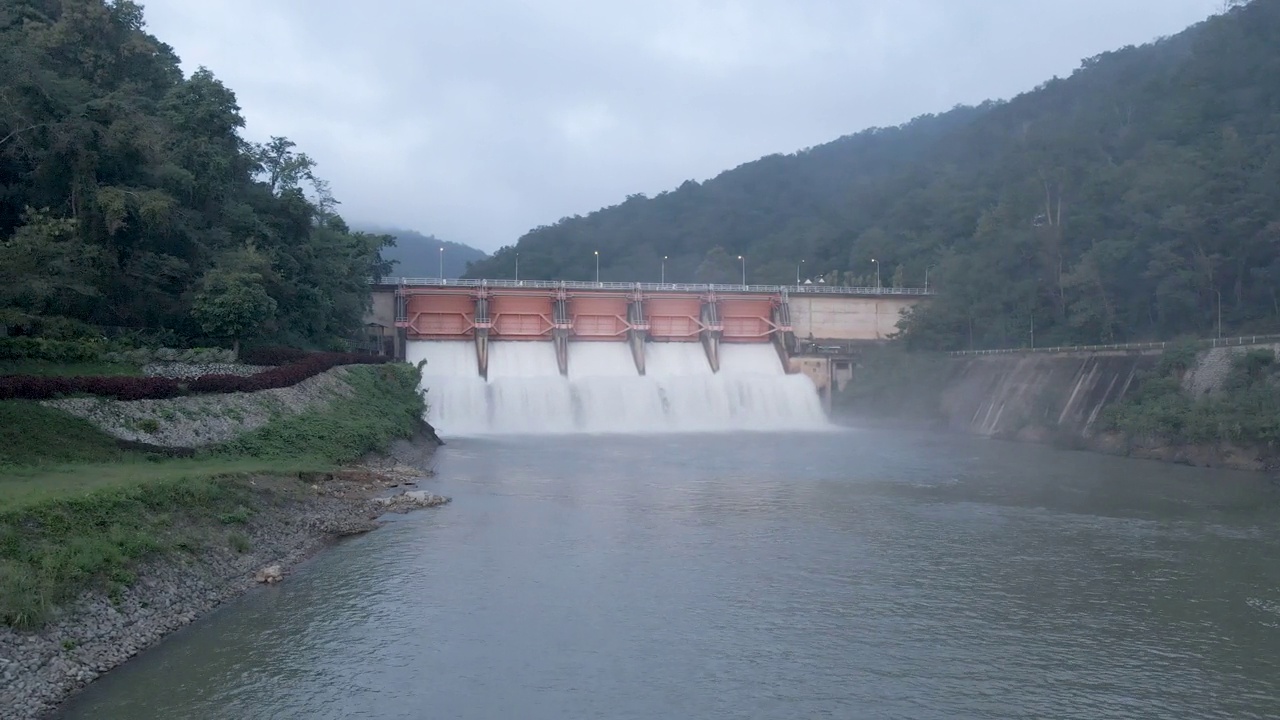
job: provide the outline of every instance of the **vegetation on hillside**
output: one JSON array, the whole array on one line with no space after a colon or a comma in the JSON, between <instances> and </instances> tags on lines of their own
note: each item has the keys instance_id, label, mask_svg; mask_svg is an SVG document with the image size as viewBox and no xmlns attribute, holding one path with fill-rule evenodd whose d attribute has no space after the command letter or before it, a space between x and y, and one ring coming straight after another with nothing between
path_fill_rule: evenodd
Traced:
<instances>
[{"instance_id":1,"label":"vegetation on hillside","mask_svg":"<svg viewBox=\"0 0 1280 720\"><path fill-rule=\"evenodd\" d=\"M388 269L379 253L392 242L389 236L351 231L335 210L338 204L315 171L315 162L282 136L261 144L247 142L238 134L244 123L234 94L203 67L185 78L173 49L145 32L142 7L131 0L3 0L0 4L0 326L36 333L53 317L67 318L60 325L166 329L179 336L234 340L264 336L314 345L334 345L358 332L369 295L367 279Z\"/></svg>"},{"instance_id":2,"label":"vegetation on hillside","mask_svg":"<svg viewBox=\"0 0 1280 720\"><path fill-rule=\"evenodd\" d=\"M370 232L388 235L394 239L394 245L383 250L383 257L389 264L388 275L403 277L438 277L443 264L444 278L457 278L463 276L471 264L487 258L487 253L465 244L443 240L411 230L396 229L366 228Z\"/></svg>"},{"instance_id":3,"label":"vegetation on hillside","mask_svg":"<svg viewBox=\"0 0 1280 720\"><path fill-rule=\"evenodd\" d=\"M1215 333L1220 311L1224 333L1276 331L1280 318L1280 0L1252 0L1173 37L1088 58L1069 78L1055 78L1018 98L922 117L900 127L873 129L791 155L773 155L739 167L704 183L688 182L655 198L633 195L617 206L536 229L471 269L472 276L510 277L514 252L520 251L522 277L590 279L599 250L602 280L658 280L663 256L668 281L705 280L730 274L714 257L746 257L748 282L781 283L822 275L830 282L872 284L878 266L882 284L929 285L940 294L910 317L904 338L913 348L962 349L1040 344L1097 343Z\"/></svg>"},{"instance_id":4,"label":"vegetation on hillside","mask_svg":"<svg viewBox=\"0 0 1280 720\"><path fill-rule=\"evenodd\" d=\"M1276 447L1280 439L1280 365L1273 350L1266 348L1244 351L1232 356L1230 370L1220 391L1196 398L1184 390L1181 380L1184 373L1195 364L1195 349L1189 347L1180 351L1166 352L1159 366L1148 376L1141 379L1138 389L1119 403L1108 407L1103 418L1104 427L1122 432L1131 438L1156 438L1175 443L1205 443L1228 442Z\"/></svg>"}]
</instances>

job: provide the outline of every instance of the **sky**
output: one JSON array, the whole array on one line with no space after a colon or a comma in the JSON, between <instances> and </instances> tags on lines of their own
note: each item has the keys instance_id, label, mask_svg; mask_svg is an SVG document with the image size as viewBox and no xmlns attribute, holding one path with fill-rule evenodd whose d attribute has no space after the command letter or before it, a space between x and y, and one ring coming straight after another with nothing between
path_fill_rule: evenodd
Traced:
<instances>
[{"instance_id":1,"label":"sky","mask_svg":"<svg viewBox=\"0 0 1280 720\"><path fill-rule=\"evenodd\" d=\"M237 94L251 141L286 135L317 162L349 223L411 229L492 251L535 227L618 203L633 193L657 194L690 179L700 181L769 153L790 153L870 127L896 125L921 114L1015 96L1054 76L1067 76L1087 57L1175 33L1218 10L1223 0L652 0L364 0L143 0L149 31L176 50L187 73L205 65Z\"/></svg>"}]
</instances>

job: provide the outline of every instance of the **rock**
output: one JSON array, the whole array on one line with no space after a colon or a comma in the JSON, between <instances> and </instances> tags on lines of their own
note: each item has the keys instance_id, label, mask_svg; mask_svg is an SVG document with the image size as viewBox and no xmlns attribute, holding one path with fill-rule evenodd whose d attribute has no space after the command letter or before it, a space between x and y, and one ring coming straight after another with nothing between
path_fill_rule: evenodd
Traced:
<instances>
[{"instance_id":1,"label":"rock","mask_svg":"<svg viewBox=\"0 0 1280 720\"><path fill-rule=\"evenodd\" d=\"M439 506L450 502L450 498L433 494L429 492L420 490L416 490L377 499L375 503L384 507L391 511L403 512L414 509Z\"/></svg>"},{"instance_id":2,"label":"rock","mask_svg":"<svg viewBox=\"0 0 1280 720\"><path fill-rule=\"evenodd\" d=\"M255 575L255 581L261 583L272 584L278 582L282 579L283 573L282 569L280 565L273 564L260 569Z\"/></svg>"}]
</instances>

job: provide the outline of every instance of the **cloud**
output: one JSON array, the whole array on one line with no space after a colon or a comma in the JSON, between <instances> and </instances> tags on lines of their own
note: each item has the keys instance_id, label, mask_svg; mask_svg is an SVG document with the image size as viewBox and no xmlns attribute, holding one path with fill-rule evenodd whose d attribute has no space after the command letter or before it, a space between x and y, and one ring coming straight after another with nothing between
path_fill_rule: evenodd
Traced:
<instances>
[{"instance_id":1,"label":"cloud","mask_svg":"<svg viewBox=\"0 0 1280 720\"><path fill-rule=\"evenodd\" d=\"M1074 3L1032 3L1022 0L676 0L624 3L583 0L478 0L466 3L310 0L150 0L146 5L149 30L176 49L188 71L206 65L238 94L251 140L285 134L317 160L349 220L412 228L488 249L513 242L530 228L612 204L637 191L653 194L689 179L701 180L768 153L793 151L871 126L900 123L923 113L1017 94L1055 75L1069 75L1081 58L1176 32L1213 12L1218 0L1078 0Z\"/></svg>"}]
</instances>

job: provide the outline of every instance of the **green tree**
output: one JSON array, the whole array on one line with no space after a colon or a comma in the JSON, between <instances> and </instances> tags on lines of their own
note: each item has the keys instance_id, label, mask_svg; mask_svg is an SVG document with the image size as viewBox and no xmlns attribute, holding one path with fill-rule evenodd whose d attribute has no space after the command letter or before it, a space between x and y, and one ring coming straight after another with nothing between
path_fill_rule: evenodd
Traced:
<instances>
[{"instance_id":1,"label":"green tree","mask_svg":"<svg viewBox=\"0 0 1280 720\"><path fill-rule=\"evenodd\" d=\"M712 284L739 284L741 280L741 268L737 259L729 254L723 247L717 246L707 252L702 262L698 267L695 274L697 282Z\"/></svg>"},{"instance_id":2,"label":"green tree","mask_svg":"<svg viewBox=\"0 0 1280 720\"><path fill-rule=\"evenodd\" d=\"M240 342L257 334L271 319L277 307L275 300L268 295L261 276L253 273L215 270L204 278L201 289L195 296L192 308L192 315L206 333L215 337L232 338L235 352L239 352Z\"/></svg>"}]
</instances>

